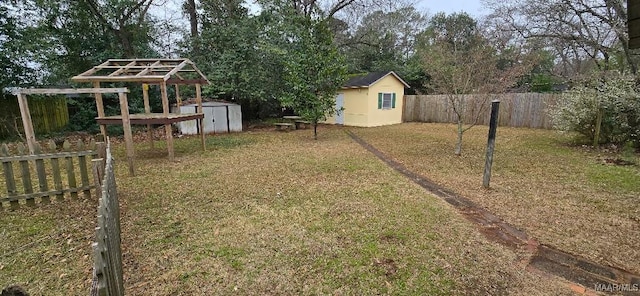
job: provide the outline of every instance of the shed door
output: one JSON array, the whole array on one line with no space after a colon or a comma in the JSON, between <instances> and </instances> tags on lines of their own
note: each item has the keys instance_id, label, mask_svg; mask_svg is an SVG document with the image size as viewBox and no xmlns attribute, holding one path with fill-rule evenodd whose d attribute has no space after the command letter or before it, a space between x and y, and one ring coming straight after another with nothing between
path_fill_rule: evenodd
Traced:
<instances>
[{"instance_id":1,"label":"shed door","mask_svg":"<svg viewBox=\"0 0 640 296\"><path fill-rule=\"evenodd\" d=\"M341 93L337 95L336 100L336 110L338 110L336 115L335 120L336 124L344 124L344 110L340 110L343 108L344 104L344 95L345 94Z\"/></svg>"}]
</instances>

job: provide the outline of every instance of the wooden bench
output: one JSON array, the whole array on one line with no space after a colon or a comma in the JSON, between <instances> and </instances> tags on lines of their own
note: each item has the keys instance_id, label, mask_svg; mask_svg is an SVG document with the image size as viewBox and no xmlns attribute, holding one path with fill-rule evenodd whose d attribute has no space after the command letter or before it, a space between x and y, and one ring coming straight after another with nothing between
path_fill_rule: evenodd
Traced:
<instances>
[{"instance_id":1,"label":"wooden bench","mask_svg":"<svg viewBox=\"0 0 640 296\"><path fill-rule=\"evenodd\" d=\"M298 129L302 128L306 129L308 125L312 124L311 123L310 121L300 120L296 120L295 123L295 128Z\"/></svg>"},{"instance_id":2,"label":"wooden bench","mask_svg":"<svg viewBox=\"0 0 640 296\"><path fill-rule=\"evenodd\" d=\"M288 130L293 129L295 125L292 123L274 123L275 127L276 125L277 130Z\"/></svg>"}]
</instances>

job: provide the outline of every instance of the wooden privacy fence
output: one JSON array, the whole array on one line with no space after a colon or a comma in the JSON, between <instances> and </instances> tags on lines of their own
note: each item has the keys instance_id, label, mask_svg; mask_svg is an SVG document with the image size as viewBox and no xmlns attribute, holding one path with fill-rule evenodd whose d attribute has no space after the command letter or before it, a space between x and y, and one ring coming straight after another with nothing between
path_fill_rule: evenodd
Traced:
<instances>
[{"instance_id":1,"label":"wooden privacy fence","mask_svg":"<svg viewBox=\"0 0 640 296\"><path fill-rule=\"evenodd\" d=\"M461 95L460 99L465 111L465 123L470 124L475 117L473 113L479 111L484 104L485 108L479 119L478 124L488 125L490 116L490 102L495 99L500 100L499 124L503 126L551 129L553 126L547 108L554 106L559 98L560 94L540 93L510 93L508 94L484 95ZM456 122L456 118L452 108L452 103L448 95L406 95L404 99L403 122L410 122L414 121L425 122L448 123Z\"/></svg>"},{"instance_id":2,"label":"wooden privacy fence","mask_svg":"<svg viewBox=\"0 0 640 296\"><path fill-rule=\"evenodd\" d=\"M67 105L67 100L65 96L57 96L49 98L40 98L36 97L28 99L30 108L30 113L33 119L34 130L36 134L49 134L60 130L69 123L69 115ZM0 138L5 138L10 136L14 136L17 132L24 133L23 125L20 119L20 112L19 105L15 96L11 96L7 95L4 99L0 97L0 104L3 108L0 108Z\"/></svg>"},{"instance_id":3,"label":"wooden privacy fence","mask_svg":"<svg viewBox=\"0 0 640 296\"><path fill-rule=\"evenodd\" d=\"M103 168L104 159L97 159L92 161L99 164L93 166L98 168L94 173L101 183L97 217L98 225L96 228L96 241L92 245L94 253L94 262L93 281L90 293L93 296L100 295L119 296L124 295L120 227L120 218L119 205L113 163L113 159L111 155L109 145L107 145L106 154L106 163Z\"/></svg>"},{"instance_id":4,"label":"wooden privacy fence","mask_svg":"<svg viewBox=\"0 0 640 296\"><path fill-rule=\"evenodd\" d=\"M29 155L25 146L21 142L17 146L13 154L6 143L0 146L0 161L2 169L4 182L0 183L0 212L8 206L12 209L18 209L22 203L28 206L35 206L38 202L44 204L50 203L53 196L56 201L64 201L65 195L74 198L78 198L80 192L86 198L91 197L91 190L97 187L94 179L91 183L88 170L88 157L94 157L99 154L103 154L104 146L103 142L97 144L93 141L86 146L82 141L78 141L74 152L69 141L65 141L62 145L62 152L58 152L58 148L52 140L47 144L49 152L44 152L40 146L36 144L36 154Z\"/></svg>"}]
</instances>

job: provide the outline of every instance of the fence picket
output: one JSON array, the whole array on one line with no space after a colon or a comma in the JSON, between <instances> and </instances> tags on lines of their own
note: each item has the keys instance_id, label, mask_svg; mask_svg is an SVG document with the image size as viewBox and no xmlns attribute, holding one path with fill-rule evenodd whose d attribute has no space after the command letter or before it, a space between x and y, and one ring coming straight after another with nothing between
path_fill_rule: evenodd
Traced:
<instances>
[{"instance_id":1,"label":"fence picket","mask_svg":"<svg viewBox=\"0 0 640 296\"><path fill-rule=\"evenodd\" d=\"M63 188L60 166L58 158L51 158L52 176L53 174L54 187L57 192L56 195L56 200L60 202L64 201L64 195L62 190ZM50 152L56 152L57 146L54 140L50 140L48 144Z\"/></svg>"},{"instance_id":2,"label":"fence picket","mask_svg":"<svg viewBox=\"0 0 640 296\"><path fill-rule=\"evenodd\" d=\"M89 176L87 166L86 156L84 155L79 155L78 158L78 164L80 168L80 175L82 187L84 188L83 193L85 198L89 198L91 197L89 180ZM84 144L82 140L78 140L77 146L77 150L80 151L85 150L85 148Z\"/></svg>"},{"instance_id":3,"label":"fence picket","mask_svg":"<svg viewBox=\"0 0 640 296\"><path fill-rule=\"evenodd\" d=\"M103 163L103 159L94 159L92 162L94 175L103 175L101 181L101 196L99 200L97 220L99 225L96 228L96 242L92 245L94 252L94 283L90 295L112 295L119 296L124 295L122 268L121 239L120 234L119 209L114 170L113 169L113 159L107 144L105 155L106 159L104 168L103 170L98 166Z\"/></svg>"},{"instance_id":4,"label":"fence picket","mask_svg":"<svg viewBox=\"0 0 640 296\"><path fill-rule=\"evenodd\" d=\"M39 188L40 192L47 192L49 191L48 186L48 182L47 182L45 166L44 159L39 158L35 160L36 166L36 170L38 178ZM46 204L50 203L50 198L47 194L46 196L42 196L41 202ZM42 153L41 145L37 144L36 145L35 150L36 154L38 154Z\"/></svg>"},{"instance_id":5,"label":"fence picket","mask_svg":"<svg viewBox=\"0 0 640 296\"><path fill-rule=\"evenodd\" d=\"M15 210L15 209L19 208L19 203L17 199L11 199L17 195L17 188L14 175L12 162L8 161L2 161L3 168L8 196L10 200L10 208ZM3 144L0 150L0 156L9 156L9 150L6 144Z\"/></svg>"},{"instance_id":6,"label":"fence picket","mask_svg":"<svg viewBox=\"0 0 640 296\"><path fill-rule=\"evenodd\" d=\"M65 159L66 167L66 171L68 179L68 186L71 188L76 188L77 186L76 178L74 169L73 158L70 156L66 156ZM65 140L63 144L63 149L66 153L67 152L71 151L71 145L69 141ZM77 190L71 192L71 196L74 200L78 198L78 194Z\"/></svg>"},{"instance_id":7,"label":"fence picket","mask_svg":"<svg viewBox=\"0 0 640 296\"><path fill-rule=\"evenodd\" d=\"M23 188L25 195L33 194L33 188L31 180L31 176L29 164L29 160L20 160L19 163ZM18 149L18 154L22 155L26 154L26 147L20 142L17 147ZM35 206L35 199L32 197L28 197L26 200L26 204L31 207Z\"/></svg>"},{"instance_id":8,"label":"fence picket","mask_svg":"<svg viewBox=\"0 0 640 296\"><path fill-rule=\"evenodd\" d=\"M38 143L34 148L35 154L29 154L25 145L19 142L16 146L17 154L11 155L8 146L4 144L0 145L0 162L2 171L6 192L0 192L0 210L4 210L5 202L9 203L11 209L17 209L21 204L20 200L25 200L26 205L31 206L37 205L38 200L43 204L51 203L51 198L55 195L56 201L61 202L65 199L64 195L67 194L76 199L81 191L86 198L90 198L93 189L97 187L91 179L89 168L89 161L88 156L95 158L97 150L87 150L84 142L78 142L77 146L81 151L71 152L71 145L67 140L63 145L63 152L55 152L57 147L54 141L50 140L46 146L48 151L54 152L44 152ZM100 148L106 147L101 143L90 145ZM53 185L48 183L53 180ZM61 159L65 163L60 163Z\"/></svg>"}]
</instances>

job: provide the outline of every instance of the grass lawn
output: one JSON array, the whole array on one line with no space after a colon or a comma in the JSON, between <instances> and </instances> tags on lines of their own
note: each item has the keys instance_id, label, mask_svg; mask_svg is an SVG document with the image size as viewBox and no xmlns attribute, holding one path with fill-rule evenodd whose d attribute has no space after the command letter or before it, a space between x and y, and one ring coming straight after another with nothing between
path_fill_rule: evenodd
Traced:
<instances>
[{"instance_id":1,"label":"grass lawn","mask_svg":"<svg viewBox=\"0 0 640 296\"><path fill-rule=\"evenodd\" d=\"M414 171L476 202L545 244L551 245L568 252L581 255L599 263L623 268L636 274L640 272L640 166L619 166L605 164L604 159L618 156L581 147L570 147L570 137L552 131L520 128L498 128L490 190L482 190L482 178L488 129L484 126L475 127L464 134L462 157L453 155L455 129L454 125L410 123L373 129L357 129L355 133L385 153ZM640 163L636 154L635 164Z\"/></svg>"},{"instance_id":2,"label":"grass lawn","mask_svg":"<svg viewBox=\"0 0 640 296\"><path fill-rule=\"evenodd\" d=\"M286 133L263 131L207 137L209 151L201 152L196 137L176 140L177 163L167 162L162 144L158 143L155 151L148 151L144 143L137 146L137 177L128 177L122 146L116 146L117 169L122 218L125 285L128 295L272 295L327 294L350 295L389 294L404 295L483 295L487 294L546 295L571 294L558 279L524 271L526 254L518 253L487 240L448 204L425 191L388 167L349 138L341 128L321 127L319 141L313 141L311 130ZM618 234L638 228L638 206L617 209L617 220L592 221L591 229L578 229L582 223L570 227L578 233L569 237L562 234L573 233L565 228L574 217L557 208L553 228L545 220L551 211L529 214L527 210L542 211L549 193L535 181L547 172L549 183L555 184L564 177L573 178L554 199L572 200L576 213L582 210L576 200L582 185L594 183L591 198L602 196L618 200L638 198L637 169L597 165L591 154L563 146L552 132L517 129L499 129L492 191L480 190L483 160L479 162L486 130L481 127L469 131L463 157L451 158L454 135L452 125L405 124L372 129L353 129L357 134L406 165L480 203L515 225L528 221L521 227L540 240L561 247L572 245L577 236L598 232L599 227L606 229L611 222L617 222ZM95 202L78 200L31 209L0 212L0 287L18 282L34 295L82 295L89 291L92 260L90 246L95 225ZM610 240L611 251L600 250L604 242L590 241L590 252L628 258L625 267L639 261L632 248L638 237L616 237L614 233L598 233ZM537 158L538 176L519 176L534 169L519 167L523 160L505 163L507 157ZM613 182L615 191L599 194L599 182ZM591 171L578 173L561 169L572 164L577 168L588 167ZM609 176L612 169L620 169L618 177ZM602 208L617 206L599 202ZM514 138L506 141L507 130ZM512 215L498 210L508 208Z\"/></svg>"}]
</instances>

